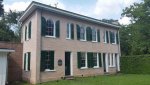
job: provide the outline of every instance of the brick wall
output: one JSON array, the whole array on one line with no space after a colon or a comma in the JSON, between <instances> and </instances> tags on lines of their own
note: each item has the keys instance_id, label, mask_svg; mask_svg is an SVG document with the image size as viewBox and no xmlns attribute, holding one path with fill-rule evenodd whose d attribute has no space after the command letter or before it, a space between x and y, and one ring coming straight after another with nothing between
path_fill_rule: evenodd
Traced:
<instances>
[{"instance_id":1,"label":"brick wall","mask_svg":"<svg viewBox=\"0 0 150 85\"><path fill-rule=\"evenodd\" d=\"M22 80L22 50L23 48L21 43L17 43L5 42L0 42L0 48L4 48L13 49L16 51L14 52L13 52L8 55L8 79L7 77L8 81L9 82Z\"/></svg>"}]
</instances>

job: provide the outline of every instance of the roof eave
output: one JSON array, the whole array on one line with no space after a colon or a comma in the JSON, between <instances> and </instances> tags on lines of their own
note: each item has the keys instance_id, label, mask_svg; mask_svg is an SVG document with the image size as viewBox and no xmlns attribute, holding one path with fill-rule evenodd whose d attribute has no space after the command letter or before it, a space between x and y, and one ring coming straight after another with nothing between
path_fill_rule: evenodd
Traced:
<instances>
[{"instance_id":1,"label":"roof eave","mask_svg":"<svg viewBox=\"0 0 150 85\"><path fill-rule=\"evenodd\" d=\"M104 25L116 28L120 28L120 26L107 23L101 21L90 17L85 16L70 12L56 8L52 7L50 7L47 5L46 5L36 2L33 1L27 8L20 18L19 17L19 22L23 22L27 16L29 16L31 12L37 8L41 8L51 11L58 13L64 14L65 15L70 16L84 20L91 21L91 22L95 22L95 23Z\"/></svg>"}]
</instances>

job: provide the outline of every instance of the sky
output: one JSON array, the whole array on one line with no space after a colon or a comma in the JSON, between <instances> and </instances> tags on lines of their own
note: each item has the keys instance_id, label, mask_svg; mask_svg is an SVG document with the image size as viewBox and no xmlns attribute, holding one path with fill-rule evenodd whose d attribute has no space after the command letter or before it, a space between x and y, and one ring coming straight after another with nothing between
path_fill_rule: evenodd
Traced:
<instances>
[{"instance_id":1,"label":"sky","mask_svg":"<svg viewBox=\"0 0 150 85\"><path fill-rule=\"evenodd\" d=\"M121 17L121 13L123 12L122 10L126 7L128 7L134 3L135 2L141 2L141 0L33 0L35 1L45 4L53 6L55 6L55 4L59 4L56 6L61 9L67 10L72 12L80 14L94 18L99 19L113 19L118 20L120 24L126 25L130 23L130 19L126 17ZM32 1L32 0L3 0L4 8L4 9L7 13L10 9L13 10L20 11L24 11Z\"/></svg>"}]
</instances>

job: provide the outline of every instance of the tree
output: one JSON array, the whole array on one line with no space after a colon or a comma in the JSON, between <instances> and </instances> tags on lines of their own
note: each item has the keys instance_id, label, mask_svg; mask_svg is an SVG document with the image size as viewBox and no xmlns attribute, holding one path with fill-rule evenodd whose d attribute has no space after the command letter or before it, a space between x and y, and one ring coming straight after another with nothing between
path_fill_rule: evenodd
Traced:
<instances>
[{"instance_id":1,"label":"tree","mask_svg":"<svg viewBox=\"0 0 150 85\"><path fill-rule=\"evenodd\" d=\"M4 13L4 10L2 2L4 1L2 0L0 0L0 15L1 17Z\"/></svg>"},{"instance_id":2,"label":"tree","mask_svg":"<svg viewBox=\"0 0 150 85\"><path fill-rule=\"evenodd\" d=\"M150 27L149 29L150 25L150 0L143 0L143 2L139 3L135 3L129 7L126 7L123 11L122 15L123 17L125 16L131 18L131 24L127 26L123 29L121 30L125 32L126 32L126 29L128 29L127 33L128 35L130 31L130 36L128 40L128 41L129 42L125 41L124 42L128 43L127 46L128 48L129 46L131 47L127 49L131 52L128 54L137 54L135 55L144 54L150 54ZM123 38L126 37L122 35L121 37ZM124 49L124 47L122 46L123 48L120 49ZM124 41L120 41L122 42Z\"/></svg>"}]
</instances>

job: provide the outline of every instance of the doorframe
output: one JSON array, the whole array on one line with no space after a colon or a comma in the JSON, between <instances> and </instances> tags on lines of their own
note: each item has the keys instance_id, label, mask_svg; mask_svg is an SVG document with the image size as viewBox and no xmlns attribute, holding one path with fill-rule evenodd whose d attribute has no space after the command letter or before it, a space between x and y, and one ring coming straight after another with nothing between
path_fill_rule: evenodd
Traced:
<instances>
[{"instance_id":1,"label":"doorframe","mask_svg":"<svg viewBox=\"0 0 150 85\"><path fill-rule=\"evenodd\" d=\"M73 53L70 51L65 51L65 53L68 52L70 52L70 57L69 55L70 59L70 76L73 76ZM65 57L66 59L66 54ZM66 61L65 62L66 64ZM65 69L65 71L66 71L66 70ZM65 75L66 77L66 74ZM69 76L69 75L68 74L68 76Z\"/></svg>"}]
</instances>

